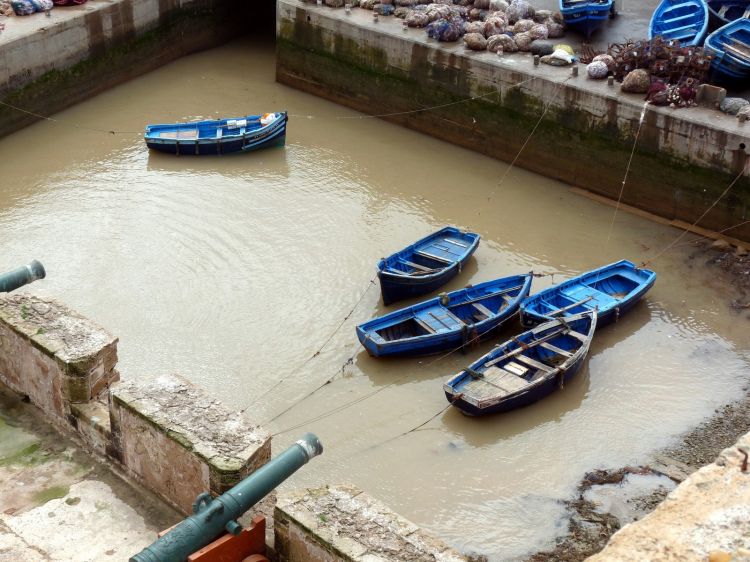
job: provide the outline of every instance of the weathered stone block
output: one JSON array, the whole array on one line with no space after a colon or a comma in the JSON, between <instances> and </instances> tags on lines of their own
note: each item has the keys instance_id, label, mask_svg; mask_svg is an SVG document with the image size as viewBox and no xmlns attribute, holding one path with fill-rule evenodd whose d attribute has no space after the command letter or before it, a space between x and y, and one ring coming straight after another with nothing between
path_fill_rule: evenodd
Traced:
<instances>
[{"instance_id":1,"label":"weathered stone block","mask_svg":"<svg viewBox=\"0 0 750 562\"><path fill-rule=\"evenodd\" d=\"M690 475L651 513L639 521L627 525L614 535L604 550L586 560L593 562L638 562L646 560L653 562L703 562L709 559L709 554L715 551L724 551L735 560L745 560L750 546L750 474L745 463L746 455L741 451L750 451L750 433L743 436L736 445L723 451L715 463L704 467Z\"/></svg>"},{"instance_id":2,"label":"weathered stone block","mask_svg":"<svg viewBox=\"0 0 750 562\"><path fill-rule=\"evenodd\" d=\"M336 562L345 561L368 562L402 561L419 562L459 562L467 559L441 541L429 535L414 524L393 512L383 504L350 484L308 490L279 496L274 516L275 526L275 548L278 562Z\"/></svg>"},{"instance_id":3,"label":"weathered stone block","mask_svg":"<svg viewBox=\"0 0 750 562\"><path fill-rule=\"evenodd\" d=\"M223 404L207 395L204 391L178 375L155 377L149 382L131 381L117 385L110 393L110 411L112 431L112 449L108 452L119 460L129 473L183 512L189 513L197 494L207 491L216 494L222 493L269 460L271 452L271 439L269 435L240 412L231 412Z\"/></svg>"},{"instance_id":4,"label":"weathered stone block","mask_svg":"<svg viewBox=\"0 0 750 562\"><path fill-rule=\"evenodd\" d=\"M28 396L32 402L55 417L57 422L67 419L70 412L70 403L86 403L119 378L115 365L117 361L117 339L90 320L72 311L60 303L31 295L14 293L0 298L0 380L15 391Z\"/></svg>"},{"instance_id":5,"label":"weathered stone block","mask_svg":"<svg viewBox=\"0 0 750 562\"><path fill-rule=\"evenodd\" d=\"M70 420L71 424L79 436L90 450L105 456L111 443L111 431L110 418L108 404L97 400L84 404L71 404L71 413Z\"/></svg>"}]
</instances>

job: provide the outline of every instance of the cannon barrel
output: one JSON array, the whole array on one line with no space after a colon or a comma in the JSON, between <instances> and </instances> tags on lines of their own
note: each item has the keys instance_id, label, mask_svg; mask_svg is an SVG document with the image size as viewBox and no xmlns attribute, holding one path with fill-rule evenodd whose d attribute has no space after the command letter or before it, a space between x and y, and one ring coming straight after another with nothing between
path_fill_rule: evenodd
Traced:
<instances>
[{"instance_id":1,"label":"cannon barrel","mask_svg":"<svg viewBox=\"0 0 750 562\"><path fill-rule=\"evenodd\" d=\"M319 439L311 433L307 433L287 450L271 460L221 496L213 499L209 493L200 494L193 505L193 514L175 526L164 535L139 553L130 558L130 562L184 562L192 554L210 543L225 531L235 535L239 534L243 528L235 520L239 517L315 456L321 454L323 449Z\"/></svg>"},{"instance_id":2,"label":"cannon barrel","mask_svg":"<svg viewBox=\"0 0 750 562\"><path fill-rule=\"evenodd\" d=\"M43 278L47 275L43 266L38 260L34 260L26 266L20 267L9 272L0 275L0 292L10 292L34 281Z\"/></svg>"}]
</instances>

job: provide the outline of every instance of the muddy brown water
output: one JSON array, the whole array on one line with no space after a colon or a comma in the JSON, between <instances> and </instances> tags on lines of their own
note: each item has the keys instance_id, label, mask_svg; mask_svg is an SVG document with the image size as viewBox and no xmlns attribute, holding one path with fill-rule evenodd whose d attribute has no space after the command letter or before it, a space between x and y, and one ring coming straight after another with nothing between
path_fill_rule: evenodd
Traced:
<instances>
[{"instance_id":1,"label":"muddy brown water","mask_svg":"<svg viewBox=\"0 0 750 562\"><path fill-rule=\"evenodd\" d=\"M624 257L640 262L657 254L680 234L674 229L621 212L573 194L566 185L515 168L499 186L507 165L275 84L273 45L243 41L183 59L121 86L0 141L1 180L0 207L1 271L38 258L47 268L48 278L27 289L65 302L118 335L122 377L144 379L162 373L179 372L277 433L273 447L278 453L308 430L320 435L326 452L284 484L289 488L350 481L465 552L487 553L491 560L513 560L550 545L567 526L562 500L570 497L586 470L648 462L649 455L740 394L748 375L748 319L729 311L726 281L690 258L691 247L680 244L652 263L659 276L655 287L633 311L599 333L583 370L564 390L526 409L483 419L469 419L446 407L441 385L447 378L494 344L442 359L375 360L357 342L353 326L385 311L372 280L377 259L444 225L453 224L481 233L483 242L466 269L446 289L531 270L555 274L555 281ZM286 148L236 156L193 158L148 153L139 134L145 124L283 109L291 113ZM273 421L267 421L336 374L333 382ZM551 284L550 276L534 280L535 292ZM335 330L364 293L360 304L339 331ZM85 128L135 132L112 136ZM503 331L505 338L520 330L514 322ZM431 419L420 431L399 435ZM310 422L348 403L348 408ZM319 355L309 358L335 333Z\"/></svg>"}]
</instances>

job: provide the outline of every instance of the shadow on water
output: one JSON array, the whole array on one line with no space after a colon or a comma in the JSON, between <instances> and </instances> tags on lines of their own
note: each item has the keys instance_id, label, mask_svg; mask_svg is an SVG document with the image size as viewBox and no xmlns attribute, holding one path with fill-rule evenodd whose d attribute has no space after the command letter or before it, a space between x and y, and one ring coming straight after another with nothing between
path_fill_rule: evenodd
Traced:
<instances>
[{"instance_id":1,"label":"shadow on water","mask_svg":"<svg viewBox=\"0 0 750 562\"><path fill-rule=\"evenodd\" d=\"M173 174L183 176L189 171L191 176L212 176L218 173L227 177L239 178L252 183L265 178L280 179L287 179L290 175L287 150L281 147L251 153L235 153L223 155L175 155L149 150L146 167L149 172Z\"/></svg>"}]
</instances>

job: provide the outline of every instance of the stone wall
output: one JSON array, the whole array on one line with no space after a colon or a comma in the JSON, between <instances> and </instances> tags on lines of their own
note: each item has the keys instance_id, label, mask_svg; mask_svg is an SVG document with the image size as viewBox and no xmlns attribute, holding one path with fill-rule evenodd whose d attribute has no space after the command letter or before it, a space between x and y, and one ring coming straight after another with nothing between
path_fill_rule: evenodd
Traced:
<instances>
[{"instance_id":1,"label":"stone wall","mask_svg":"<svg viewBox=\"0 0 750 562\"><path fill-rule=\"evenodd\" d=\"M643 95L621 94L618 87L571 74L570 68L534 66L528 53L497 55L492 53L468 51L461 43L447 44L428 39L423 29L402 30L400 19L382 17L379 23L372 22L372 11L354 9L349 16L344 11L295 0L278 0L277 39L277 79L281 82L370 114L386 114L386 119L476 151L517 164L527 169L618 200L636 136L638 140L621 201L667 218L694 223L715 201L720 200L698 225L719 231L746 222L750 213L750 186L746 124L710 108L674 109L644 105ZM726 233L750 241L750 222ZM720 196L738 175L740 179L724 197Z\"/></svg>"},{"instance_id":2,"label":"stone wall","mask_svg":"<svg viewBox=\"0 0 750 562\"><path fill-rule=\"evenodd\" d=\"M253 21L248 16L250 3L215 0L110 0L106 2L89 2L82 6L53 9L49 18L40 14L14 18L0 36L0 101L25 110L21 111L0 105L0 136L6 135L37 120L30 112L47 116L189 53L218 45L246 31Z\"/></svg>"},{"instance_id":3,"label":"stone wall","mask_svg":"<svg viewBox=\"0 0 750 562\"><path fill-rule=\"evenodd\" d=\"M132 382L120 384L112 390L110 407L113 441L113 447L110 454L119 460L129 473L185 512L189 512L198 492L209 490L215 494L223 493L269 460L271 455L271 439L267 433L251 423L242 413L228 411L225 406L182 377L173 375L156 377L144 384Z\"/></svg>"},{"instance_id":4,"label":"stone wall","mask_svg":"<svg viewBox=\"0 0 750 562\"><path fill-rule=\"evenodd\" d=\"M737 562L750 560L750 471L743 451L750 452L750 434L745 434L736 445L723 451L715 463L702 468L686 479L651 513L639 521L629 524L615 534L603 551L587 560L591 562L640 562L646 560L653 562L704 562L708 560Z\"/></svg>"},{"instance_id":5,"label":"stone wall","mask_svg":"<svg viewBox=\"0 0 750 562\"><path fill-rule=\"evenodd\" d=\"M117 339L100 327L57 302L23 294L13 294L0 299L0 380L13 390L29 397L30 401L45 411L56 425L68 425L72 404L89 402L119 379L115 366L117 359Z\"/></svg>"},{"instance_id":6,"label":"stone wall","mask_svg":"<svg viewBox=\"0 0 750 562\"><path fill-rule=\"evenodd\" d=\"M25 396L43 411L58 428L76 435L91 451L105 456L127 474L184 513L189 513L196 496L203 492L222 493L269 460L271 453L271 437L240 412L233 412L179 375L157 376L144 383L129 381L116 384L117 339L97 325L57 302L21 293L0 297L0 383Z\"/></svg>"},{"instance_id":7,"label":"stone wall","mask_svg":"<svg viewBox=\"0 0 750 562\"><path fill-rule=\"evenodd\" d=\"M279 496L274 516L275 522L275 549L278 562L358 562L407 560L411 562L459 562L467 559L444 543L430 536L414 524L393 512L383 504L350 484L306 490Z\"/></svg>"}]
</instances>

